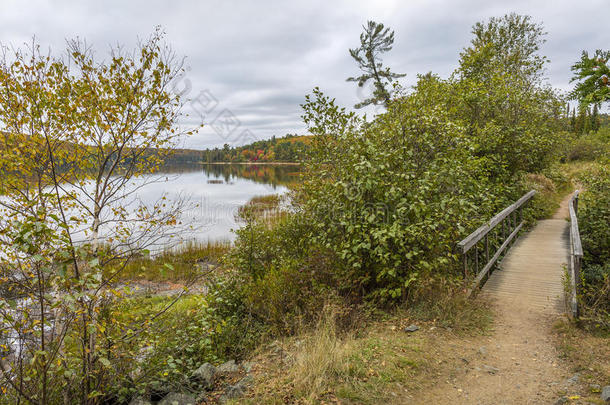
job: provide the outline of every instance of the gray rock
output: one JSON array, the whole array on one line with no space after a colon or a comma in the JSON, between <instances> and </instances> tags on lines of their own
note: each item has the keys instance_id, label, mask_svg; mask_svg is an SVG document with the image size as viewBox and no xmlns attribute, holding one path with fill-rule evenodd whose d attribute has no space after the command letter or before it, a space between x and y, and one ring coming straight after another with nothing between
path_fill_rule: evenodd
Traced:
<instances>
[{"instance_id":1,"label":"gray rock","mask_svg":"<svg viewBox=\"0 0 610 405\"><path fill-rule=\"evenodd\" d=\"M152 405L152 403L151 402L139 397L134 399L128 404L131 405Z\"/></svg>"},{"instance_id":2,"label":"gray rock","mask_svg":"<svg viewBox=\"0 0 610 405\"><path fill-rule=\"evenodd\" d=\"M602 400L608 402L606 403L610 403L610 385L608 386L603 387L600 397Z\"/></svg>"},{"instance_id":3,"label":"gray rock","mask_svg":"<svg viewBox=\"0 0 610 405\"><path fill-rule=\"evenodd\" d=\"M216 368L216 372L219 373L224 374L237 372L239 371L239 367L234 360L229 360Z\"/></svg>"},{"instance_id":4,"label":"gray rock","mask_svg":"<svg viewBox=\"0 0 610 405\"><path fill-rule=\"evenodd\" d=\"M403 330L406 332L414 332L420 329L417 325L410 325Z\"/></svg>"},{"instance_id":5,"label":"gray rock","mask_svg":"<svg viewBox=\"0 0 610 405\"><path fill-rule=\"evenodd\" d=\"M579 382L580 376L578 373L567 379L566 383L567 382L569 384L575 384Z\"/></svg>"},{"instance_id":6,"label":"gray rock","mask_svg":"<svg viewBox=\"0 0 610 405\"><path fill-rule=\"evenodd\" d=\"M196 405L196 399L192 396L187 394L181 393L170 393L159 402L158 405Z\"/></svg>"},{"instance_id":7,"label":"gray rock","mask_svg":"<svg viewBox=\"0 0 610 405\"><path fill-rule=\"evenodd\" d=\"M254 379L252 376L248 375L244 377L237 383L239 384L246 388L248 387L253 383Z\"/></svg>"},{"instance_id":8,"label":"gray rock","mask_svg":"<svg viewBox=\"0 0 610 405\"><path fill-rule=\"evenodd\" d=\"M246 376L239 381L234 385L227 387L225 393L219 399L221 403L223 403L230 399L234 399L243 396L249 385L252 383L253 379L251 376Z\"/></svg>"},{"instance_id":9,"label":"gray rock","mask_svg":"<svg viewBox=\"0 0 610 405\"><path fill-rule=\"evenodd\" d=\"M487 350L485 346L481 346L478 350L478 353L483 356L486 356L487 354Z\"/></svg>"},{"instance_id":10,"label":"gray rock","mask_svg":"<svg viewBox=\"0 0 610 405\"><path fill-rule=\"evenodd\" d=\"M246 373L250 373L255 363L253 362L246 362L242 364L242 367Z\"/></svg>"},{"instance_id":11,"label":"gray rock","mask_svg":"<svg viewBox=\"0 0 610 405\"><path fill-rule=\"evenodd\" d=\"M199 367L191 376L191 380L192 380L202 385L204 389L212 389L214 385L214 381L216 373L216 368L209 363L205 363Z\"/></svg>"},{"instance_id":12,"label":"gray rock","mask_svg":"<svg viewBox=\"0 0 610 405\"><path fill-rule=\"evenodd\" d=\"M485 365L482 366L482 367L484 371L488 372L490 374L495 374L499 372L499 369L491 366Z\"/></svg>"},{"instance_id":13,"label":"gray rock","mask_svg":"<svg viewBox=\"0 0 610 405\"><path fill-rule=\"evenodd\" d=\"M562 405L568 403L569 400L568 399L566 396L562 396L556 401L555 401L554 405Z\"/></svg>"}]
</instances>

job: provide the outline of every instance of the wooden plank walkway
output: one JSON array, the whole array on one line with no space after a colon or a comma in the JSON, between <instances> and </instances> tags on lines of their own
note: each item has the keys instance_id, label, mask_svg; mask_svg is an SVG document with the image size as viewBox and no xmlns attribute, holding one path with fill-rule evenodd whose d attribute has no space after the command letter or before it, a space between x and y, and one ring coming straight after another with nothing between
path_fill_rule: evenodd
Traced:
<instances>
[{"instance_id":1,"label":"wooden plank walkway","mask_svg":"<svg viewBox=\"0 0 610 405\"><path fill-rule=\"evenodd\" d=\"M563 277L569 257L569 222L565 219L567 215L567 206L564 200L561 208L551 219L539 221L531 231L518 239L510 249L502 262L484 285L482 289L482 294L491 297L497 304L508 308L523 309L534 312L547 313L560 313L565 311Z\"/></svg>"}]
</instances>

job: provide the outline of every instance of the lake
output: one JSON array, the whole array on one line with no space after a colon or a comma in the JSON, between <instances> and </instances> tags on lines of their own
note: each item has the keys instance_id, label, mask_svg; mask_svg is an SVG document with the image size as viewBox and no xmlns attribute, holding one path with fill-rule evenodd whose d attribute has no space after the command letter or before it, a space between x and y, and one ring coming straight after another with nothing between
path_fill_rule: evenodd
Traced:
<instances>
[{"instance_id":1,"label":"lake","mask_svg":"<svg viewBox=\"0 0 610 405\"><path fill-rule=\"evenodd\" d=\"M201 242L214 241L234 241L235 235L232 231L240 226L235 216L239 208L248 202L252 197L273 194L285 194L290 186L299 181L299 166L295 165L216 164L214 165L195 165L171 167L164 168L154 176L161 178L161 181L150 184L138 191L138 195L144 204L152 204L165 194L169 203L185 198L189 201L181 216L181 222L194 228L181 235L181 239Z\"/></svg>"}]
</instances>

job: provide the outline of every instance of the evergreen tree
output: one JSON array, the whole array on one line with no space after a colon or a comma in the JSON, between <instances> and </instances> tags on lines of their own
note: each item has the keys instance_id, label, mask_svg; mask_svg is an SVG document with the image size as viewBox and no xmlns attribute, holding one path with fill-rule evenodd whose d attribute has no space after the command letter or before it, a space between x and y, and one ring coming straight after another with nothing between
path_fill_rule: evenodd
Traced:
<instances>
[{"instance_id":1,"label":"evergreen tree","mask_svg":"<svg viewBox=\"0 0 610 405\"><path fill-rule=\"evenodd\" d=\"M361 47L349 50L350 54L358 64L359 69L363 72L360 76L347 78L347 81L357 82L359 87L363 87L369 80L373 80L374 84L374 90L371 97L355 105L355 108L360 108L372 104L382 104L387 106L390 100L390 93L386 85L396 79L405 76L405 74L398 74L391 72L388 67L383 67L380 55L391 50L394 40L394 31L384 27L384 24L372 21L368 21L367 25L363 27L365 31L360 35Z\"/></svg>"},{"instance_id":2,"label":"evergreen tree","mask_svg":"<svg viewBox=\"0 0 610 405\"><path fill-rule=\"evenodd\" d=\"M596 103L593 107L592 113L590 117L590 121L591 121L590 125L592 131L597 132L601 126L600 121L599 115L598 106Z\"/></svg>"},{"instance_id":3,"label":"evergreen tree","mask_svg":"<svg viewBox=\"0 0 610 405\"><path fill-rule=\"evenodd\" d=\"M585 109L581 107L578 112L578 116L576 118L575 124L575 128L574 132L579 135L583 133L585 117L584 119L585 111L584 113Z\"/></svg>"},{"instance_id":4,"label":"evergreen tree","mask_svg":"<svg viewBox=\"0 0 610 405\"><path fill-rule=\"evenodd\" d=\"M589 108L585 108L584 107L583 112L582 123L583 121L582 129L582 133L586 135L587 134L592 131L591 130L591 120L589 116Z\"/></svg>"}]
</instances>

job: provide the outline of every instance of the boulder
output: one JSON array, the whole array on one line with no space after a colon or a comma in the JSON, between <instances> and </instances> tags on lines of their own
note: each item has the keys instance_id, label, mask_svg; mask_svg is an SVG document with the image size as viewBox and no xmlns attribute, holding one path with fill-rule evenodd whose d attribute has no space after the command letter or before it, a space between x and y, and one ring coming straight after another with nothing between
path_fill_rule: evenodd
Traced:
<instances>
[{"instance_id":1,"label":"boulder","mask_svg":"<svg viewBox=\"0 0 610 405\"><path fill-rule=\"evenodd\" d=\"M214 385L214 381L216 373L216 368L209 363L205 363L201 366L196 370L195 370L191 376L191 380L196 382L200 384L204 389L212 389Z\"/></svg>"},{"instance_id":2,"label":"boulder","mask_svg":"<svg viewBox=\"0 0 610 405\"><path fill-rule=\"evenodd\" d=\"M238 381L235 385L231 385L226 388L225 393L219 399L221 403L223 403L230 399L234 399L243 396L249 385L252 383L253 379L251 376L247 376Z\"/></svg>"},{"instance_id":3,"label":"boulder","mask_svg":"<svg viewBox=\"0 0 610 405\"><path fill-rule=\"evenodd\" d=\"M242 367L246 373L250 373L255 364L254 362L246 362L242 364Z\"/></svg>"},{"instance_id":4,"label":"boulder","mask_svg":"<svg viewBox=\"0 0 610 405\"><path fill-rule=\"evenodd\" d=\"M160 405L197 405L196 399L192 396L188 394L182 393L170 393L157 404Z\"/></svg>"},{"instance_id":5,"label":"boulder","mask_svg":"<svg viewBox=\"0 0 610 405\"><path fill-rule=\"evenodd\" d=\"M234 360L229 360L216 368L216 372L221 374L225 374L237 372L241 369L239 367Z\"/></svg>"},{"instance_id":6,"label":"boulder","mask_svg":"<svg viewBox=\"0 0 610 405\"><path fill-rule=\"evenodd\" d=\"M602 400L608 402L606 403L610 403L610 385L608 386L603 387L601 394L601 396L600 396Z\"/></svg>"}]
</instances>

